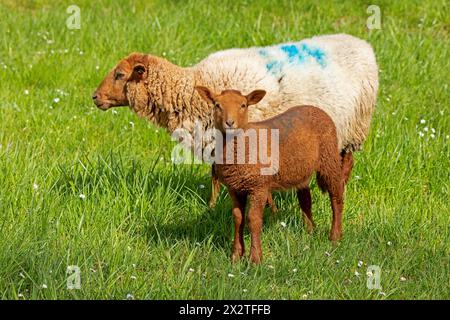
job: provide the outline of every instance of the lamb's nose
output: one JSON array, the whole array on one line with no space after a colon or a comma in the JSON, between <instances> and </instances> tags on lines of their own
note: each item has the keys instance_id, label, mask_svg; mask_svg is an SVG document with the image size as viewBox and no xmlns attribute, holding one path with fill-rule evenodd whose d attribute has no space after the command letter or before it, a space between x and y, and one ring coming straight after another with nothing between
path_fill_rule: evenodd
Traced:
<instances>
[{"instance_id":1,"label":"lamb's nose","mask_svg":"<svg viewBox=\"0 0 450 320\"><path fill-rule=\"evenodd\" d=\"M226 123L228 126L229 127L231 128L234 124L234 120L227 120Z\"/></svg>"}]
</instances>

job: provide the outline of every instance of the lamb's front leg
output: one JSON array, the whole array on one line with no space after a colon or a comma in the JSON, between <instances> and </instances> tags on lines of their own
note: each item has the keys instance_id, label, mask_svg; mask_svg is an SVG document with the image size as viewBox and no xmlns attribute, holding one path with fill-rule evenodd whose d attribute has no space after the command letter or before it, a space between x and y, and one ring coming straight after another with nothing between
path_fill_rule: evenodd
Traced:
<instances>
[{"instance_id":1,"label":"lamb's front leg","mask_svg":"<svg viewBox=\"0 0 450 320\"><path fill-rule=\"evenodd\" d=\"M268 197L267 191L262 191L258 193L254 193L250 195L250 206L248 216L250 235L251 233L251 240L250 259L252 263L259 264L262 260L261 234L263 223L263 211Z\"/></svg>"},{"instance_id":2,"label":"lamb's front leg","mask_svg":"<svg viewBox=\"0 0 450 320\"><path fill-rule=\"evenodd\" d=\"M212 172L211 170L212 176L211 195L209 203L209 206L210 208L214 208L220 191L220 182L215 170L215 164L213 164L212 167Z\"/></svg>"},{"instance_id":3,"label":"lamb's front leg","mask_svg":"<svg viewBox=\"0 0 450 320\"><path fill-rule=\"evenodd\" d=\"M233 202L233 207L232 211L234 222L234 228L235 226L234 235L234 239L231 258L232 262L236 262L244 254L245 250L244 237L243 237L245 221L244 219L245 215L245 210L247 198L247 194L239 194L229 191L231 197Z\"/></svg>"}]
</instances>

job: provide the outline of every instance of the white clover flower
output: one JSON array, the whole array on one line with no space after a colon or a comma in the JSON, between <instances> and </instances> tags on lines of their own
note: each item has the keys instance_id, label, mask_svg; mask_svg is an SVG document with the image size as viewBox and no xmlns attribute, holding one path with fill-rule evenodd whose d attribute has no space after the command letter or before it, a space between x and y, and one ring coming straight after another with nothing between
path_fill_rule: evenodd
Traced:
<instances>
[{"instance_id":1,"label":"white clover flower","mask_svg":"<svg viewBox=\"0 0 450 320\"><path fill-rule=\"evenodd\" d=\"M235 275L231 273L228 273L228 277L231 278L235 277Z\"/></svg>"},{"instance_id":2,"label":"white clover flower","mask_svg":"<svg viewBox=\"0 0 450 320\"><path fill-rule=\"evenodd\" d=\"M437 131L433 128L431 128L431 132L434 133Z\"/></svg>"},{"instance_id":3,"label":"white clover flower","mask_svg":"<svg viewBox=\"0 0 450 320\"><path fill-rule=\"evenodd\" d=\"M358 265L357 263L358 267L362 267L363 265L363 261L359 260L361 261L358 261Z\"/></svg>"},{"instance_id":4,"label":"white clover flower","mask_svg":"<svg viewBox=\"0 0 450 320\"><path fill-rule=\"evenodd\" d=\"M197 187L200 189L204 189L205 187L205 185L201 184Z\"/></svg>"},{"instance_id":5,"label":"white clover flower","mask_svg":"<svg viewBox=\"0 0 450 320\"><path fill-rule=\"evenodd\" d=\"M296 268L292 269L292 272L296 273L298 270L299 269Z\"/></svg>"},{"instance_id":6,"label":"white clover flower","mask_svg":"<svg viewBox=\"0 0 450 320\"><path fill-rule=\"evenodd\" d=\"M54 104L55 103L59 103L60 102L60 98L57 97L53 99Z\"/></svg>"},{"instance_id":7,"label":"white clover flower","mask_svg":"<svg viewBox=\"0 0 450 320\"><path fill-rule=\"evenodd\" d=\"M194 272L196 270L192 268L188 268L190 269L187 271L192 272Z\"/></svg>"},{"instance_id":8,"label":"white clover flower","mask_svg":"<svg viewBox=\"0 0 450 320\"><path fill-rule=\"evenodd\" d=\"M118 111L116 110L112 110L112 114L117 115L118 113Z\"/></svg>"},{"instance_id":9,"label":"white clover flower","mask_svg":"<svg viewBox=\"0 0 450 320\"><path fill-rule=\"evenodd\" d=\"M303 299L307 299L308 297L308 295L307 294L303 294L302 297Z\"/></svg>"},{"instance_id":10,"label":"white clover flower","mask_svg":"<svg viewBox=\"0 0 450 320\"><path fill-rule=\"evenodd\" d=\"M284 222L280 222L280 225L284 228L286 228L287 224Z\"/></svg>"},{"instance_id":11,"label":"white clover flower","mask_svg":"<svg viewBox=\"0 0 450 320\"><path fill-rule=\"evenodd\" d=\"M136 280L137 278L137 277L133 275L129 277L133 280Z\"/></svg>"},{"instance_id":12,"label":"white clover flower","mask_svg":"<svg viewBox=\"0 0 450 320\"><path fill-rule=\"evenodd\" d=\"M327 251L326 250L325 254L328 258L329 257L332 255Z\"/></svg>"},{"instance_id":13,"label":"white clover flower","mask_svg":"<svg viewBox=\"0 0 450 320\"><path fill-rule=\"evenodd\" d=\"M421 124L425 124L426 122L426 120L425 119L421 119L420 122Z\"/></svg>"},{"instance_id":14,"label":"white clover flower","mask_svg":"<svg viewBox=\"0 0 450 320\"><path fill-rule=\"evenodd\" d=\"M243 289L243 292L248 292L248 290L247 289Z\"/></svg>"},{"instance_id":15,"label":"white clover flower","mask_svg":"<svg viewBox=\"0 0 450 320\"><path fill-rule=\"evenodd\" d=\"M48 288L46 284L42 284L41 288L42 286L42 289L47 289Z\"/></svg>"},{"instance_id":16,"label":"white clover flower","mask_svg":"<svg viewBox=\"0 0 450 320\"><path fill-rule=\"evenodd\" d=\"M25 89L27 90L24 90L24 94L27 95L29 95L29 90Z\"/></svg>"},{"instance_id":17,"label":"white clover flower","mask_svg":"<svg viewBox=\"0 0 450 320\"><path fill-rule=\"evenodd\" d=\"M370 271L367 271L366 274L368 277L372 277L373 275L374 274Z\"/></svg>"},{"instance_id":18,"label":"white clover flower","mask_svg":"<svg viewBox=\"0 0 450 320\"><path fill-rule=\"evenodd\" d=\"M86 195L84 194L80 194L79 197L80 199L85 200L86 199Z\"/></svg>"},{"instance_id":19,"label":"white clover flower","mask_svg":"<svg viewBox=\"0 0 450 320\"><path fill-rule=\"evenodd\" d=\"M131 122L130 120L129 124L132 125L130 126L134 128L134 124L135 126L134 122Z\"/></svg>"},{"instance_id":20,"label":"white clover flower","mask_svg":"<svg viewBox=\"0 0 450 320\"><path fill-rule=\"evenodd\" d=\"M402 276L401 278L400 276L400 281L404 282L404 281L408 280L406 278Z\"/></svg>"},{"instance_id":21,"label":"white clover flower","mask_svg":"<svg viewBox=\"0 0 450 320\"><path fill-rule=\"evenodd\" d=\"M358 277L360 276L360 273L357 271L356 272L355 270L354 275Z\"/></svg>"},{"instance_id":22,"label":"white clover flower","mask_svg":"<svg viewBox=\"0 0 450 320\"><path fill-rule=\"evenodd\" d=\"M35 183L33 183L33 188L34 190L38 190L39 186Z\"/></svg>"},{"instance_id":23,"label":"white clover flower","mask_svg":"<svg viewBox=\"0 0 450 320\"><path fill-rule=\"evenodd\" d=\"M273 271L274 267L275 266L271 265L266 266L269 268L267 269L272 269Z\"/></svg>"},{"instance_id":24,"label":"white clover flower","mask_svg":"<svg viewBox=\"0 0 450 320\"><path fill-rule=\"evenodd\" d=\"M427 126L422 129L426 132L428 132L429 128Z\"/></svg>"},{"instance_id":25,"label":"white clover flower","mask_svg":"<svg viewBox=\"0 0 450 320\"><path fill-rule=\"evenodd\" d=\"M390 242L389 240L387 243L388 246L391 246L392 244L391 240Z\"/></svg>"},{"instance_id":26,"label":"white clover flower","mask_svg":"<svg viewBox=\"0 0 450 320\"><path fill-rule=\"evenodd\" d=\"M435 139L435 134L431 134L430 137L433 139Z\"/></svg>"},{"instance_id":27,"label":"white clover flower","mask_svg":"<svg viewBox=\"0 0 450 320\"><path fill-rule=\"evenodd\" d=\"M100 68L98 65L94 68L97 70L101 69Z\"/></svg>"},{"instance_id":28,"label":"white clover flower","mask_svg":"<svg viewBox=\"0 0 450 320\"><path fill-rule=\"evenodd\" d=\"M386 296L386 293L384 292L379 292L380 295L385 296Z\"/></svg>"},{"instance_id":29,"label":"white clover flower","mask_svg":"<svg viewBox=\"0 0 450 320\"><path fill-rule=\"evenodd\" d=\"M420 131L418 134L419 134L419 137L424 137L424 133Z\"/></svg>"},{"instance_id":30,"label":"white clover flower","mask_svg":"<svg viewBox=\"0 0 450 320\"><path fill-rule=\"evenodd\" d=\"M131 294L127 294L126 297L127 300L134 300L134 296Z\"/></svg>"}]
</instances>

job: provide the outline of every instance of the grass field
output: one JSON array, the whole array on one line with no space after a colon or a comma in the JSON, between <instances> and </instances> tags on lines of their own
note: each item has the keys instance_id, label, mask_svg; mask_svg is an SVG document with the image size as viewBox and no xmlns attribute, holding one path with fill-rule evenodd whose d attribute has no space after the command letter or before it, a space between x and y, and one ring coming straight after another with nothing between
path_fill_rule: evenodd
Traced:
<instances>
[{"instance_id":1,"label":"grass field","mask_svg":"<svg viewBox=\"0 0 450 320\"><path fill-rule=\"evenodd\" d=\"M75 1L81 10L81 30L69 30L66 25L68 1L1 0L0 5L0 258L0 298L7 299L225 299L450 299L450 148L450 75L450 8L447 1L375 1L381 10L381 30L368 30L366 26L368 1L245 1L238 5L236 1L135 1ZM354 172L347 189L344 217L344 240L333 250L327 238L332 216L328 198L313 187L313 209L318 229L312 237L305 232L294 193L275 194L279 214L273 219L267 211L263 234L264 263L253 267L245 260L233 266L229 259L233 231L230 199L223 189L216 209L208 209L210 175L208 165L176 166L169 161L172 143L168 134L122 107L105 112L95 109L90 96L109 69L120 59L132 51L141 51L163 56L180 65L194 64L210 53L225 48L272 44L321 34L347 32L368 40L374 47L380 68L380 90L370 134L363 151L357 154ZM381 290L368 289L366 272L369 264L381 267ZM79 266L81 274L81 290L68 290L66 269L73 265Z\"/></svg>"}]
</instances>

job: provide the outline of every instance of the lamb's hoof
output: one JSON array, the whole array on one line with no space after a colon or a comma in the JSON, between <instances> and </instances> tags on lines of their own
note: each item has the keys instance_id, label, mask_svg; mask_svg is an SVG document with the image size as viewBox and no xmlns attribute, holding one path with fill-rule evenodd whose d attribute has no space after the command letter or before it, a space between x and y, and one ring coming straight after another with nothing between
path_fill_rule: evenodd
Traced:
<instances>
[{"instance_id":1,"label":"lamb's hoof","mask_svg":"<svg viewBox=\"0 0 450 320\"><path fill-rule=\"evenodd\" d=\"M260 255L254 254L250 254L250 259L251 263L256 265L261 263L262 261L262 256Z\"/></svg>"},{"instance_id":2,"label":"lamb's hoof","mask_svg":"<svg viewBox=\"0 0 450 320\"><path fill-rule=\"evenodd\" d=\"M329 239L331 241L333 248L337 247L339 245L339 241L340 241L342 236L338 234L330 234Z\"/></svg>"}]
</instances>

